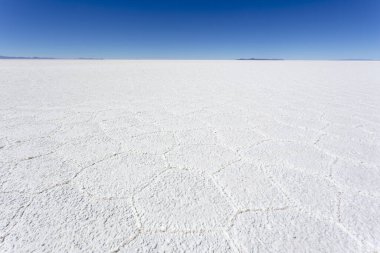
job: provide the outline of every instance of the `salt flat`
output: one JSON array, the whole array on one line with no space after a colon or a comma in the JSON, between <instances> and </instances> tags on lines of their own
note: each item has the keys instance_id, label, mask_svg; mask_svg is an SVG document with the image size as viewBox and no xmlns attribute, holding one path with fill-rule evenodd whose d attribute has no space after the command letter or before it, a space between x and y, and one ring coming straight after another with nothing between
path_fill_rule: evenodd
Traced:
<instances>
[{"instance_id":1,"label":"salt flat","mask_svg":"<svg viewBox=\"0 0 380 253\"><path fill-rule=\"evenodd\" d=\"M380 248L380 62L288 61L161 61L1 60L0 68L0 252L267 252L377 252Z\"/></svg>"}]
</instances>

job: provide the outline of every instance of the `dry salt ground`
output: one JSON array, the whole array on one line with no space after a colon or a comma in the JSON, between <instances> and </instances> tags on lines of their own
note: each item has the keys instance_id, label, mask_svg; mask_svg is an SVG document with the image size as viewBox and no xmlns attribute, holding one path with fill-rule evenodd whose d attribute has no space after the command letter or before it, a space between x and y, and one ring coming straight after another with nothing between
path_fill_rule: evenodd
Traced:
<instances>
[{"instance_id":1,"label":"dry salt ground","mask_svg":"<svg viewBox=\"0 0 380 253\"><path fill-rule=\"evenodd\" d=\"M378 252L380 247L380 62L286 61L167 61L3 60L0 66L0 252Z\"/></svg>"}]
</instances>

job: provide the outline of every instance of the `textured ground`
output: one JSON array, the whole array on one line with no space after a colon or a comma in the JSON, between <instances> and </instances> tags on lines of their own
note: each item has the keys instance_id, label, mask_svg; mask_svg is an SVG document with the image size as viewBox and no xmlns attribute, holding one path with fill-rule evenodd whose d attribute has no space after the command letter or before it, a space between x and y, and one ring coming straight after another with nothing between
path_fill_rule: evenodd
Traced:
<instances>
[{"instance_id":1,"label":"textured ground","mask_svg":"<svg viewBox=\"0 0 380 253\"><path fill-rule=\"evenodd\" d=\"M113 61L7 60L0 63L0 252L183 252L375 252L380 250L380 62L242 61Z\"/></svg>"}]
</instances>

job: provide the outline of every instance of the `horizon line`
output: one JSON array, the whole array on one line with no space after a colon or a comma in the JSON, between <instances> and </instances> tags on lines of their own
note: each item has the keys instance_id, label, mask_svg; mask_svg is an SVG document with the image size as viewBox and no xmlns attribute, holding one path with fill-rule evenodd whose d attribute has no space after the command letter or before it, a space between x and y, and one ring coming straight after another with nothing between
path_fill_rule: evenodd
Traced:
<instances>
[{"instance_id":1,"label":"horizon line","mask_svg":"<svg viewBox=\"0 0 380 253\"><path fill-rule=\"evenodd\" d=\"M89 57L50 57L28 56L8 56L0 55L0 60L189 60L187 61L196 60L222 60L220 61L227 60L250 61L380 61L380 59L364 58L343 58L337 59L333 58L329 59L319 59L307 58L303 59L301 58L297 59L279 58L252 58L254 57L246 58L227 58L223 59L217 58L219 59L211 58L206 59L188 58L111 58Z\"/></svg>"}]
</instances>

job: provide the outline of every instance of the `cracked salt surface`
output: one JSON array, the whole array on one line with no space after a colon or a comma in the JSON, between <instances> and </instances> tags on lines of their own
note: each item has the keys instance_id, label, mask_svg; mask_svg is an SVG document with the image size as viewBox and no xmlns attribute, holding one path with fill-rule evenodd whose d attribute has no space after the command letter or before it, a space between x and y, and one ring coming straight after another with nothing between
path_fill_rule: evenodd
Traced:
<instances>
[{"instance_id":1,"label":"cracked salt surface","mask_svg":"<svg viewBox=\"0 0 380 253\"><path fill-rule=\"evenodd\" d=\"M90 61L30 60L2 61L0 68L0 252L338 252L380 252L380 135L380 62L246 61Z\"/></svg>"}]
</instances>

